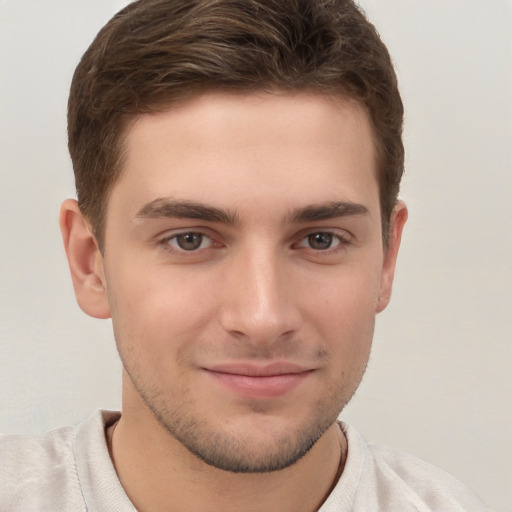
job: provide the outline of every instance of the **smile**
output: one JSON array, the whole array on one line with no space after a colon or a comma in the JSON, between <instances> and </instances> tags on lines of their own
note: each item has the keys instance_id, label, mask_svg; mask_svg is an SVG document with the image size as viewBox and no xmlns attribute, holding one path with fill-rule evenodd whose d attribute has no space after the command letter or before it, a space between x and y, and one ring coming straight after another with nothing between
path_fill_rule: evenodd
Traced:
<instances>
[{"instance_id":1,"label":"smile","mask_svg":"<svg viewBox=\"0 0 512 512\"><path fill-rule=\"evenodd\" d=\"M232 364L216 366L210 369L205 369L206 373L210 376L222 386L231 392L243 398L260 399L270 399L282 396L292 391L297 387L313 373L313 370L300 367L296 365L285 363L274 363L274 364L263 366Z\"/></svg>"}]
</instances>

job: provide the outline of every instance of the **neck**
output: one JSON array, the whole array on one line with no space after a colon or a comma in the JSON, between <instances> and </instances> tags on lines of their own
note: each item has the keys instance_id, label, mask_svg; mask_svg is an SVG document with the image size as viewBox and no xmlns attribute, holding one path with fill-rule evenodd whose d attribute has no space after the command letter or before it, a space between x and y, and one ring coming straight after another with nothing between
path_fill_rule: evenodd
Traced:
<instances>
[{"instance_id":1,"label":"neck","mask_svg":"<svg viewBox=\"0 0 512 512\"><path fill-rule=\"evenodd\" d=\"M117 425L108 432L111 455L121 483L128 496L139 512L156 512L200 510L206 512L226 512L243 510L247 512L265 511L270 512L312 512L318 509L330 493L341 473L347 450L346 441L338 426L334 424L326 431L307 454L294 464L282 470L265 473L243 474L220 470L205 463L192 454L157 422L150 412L133 411L126 408Z\"/></svg>"}]
</instances>

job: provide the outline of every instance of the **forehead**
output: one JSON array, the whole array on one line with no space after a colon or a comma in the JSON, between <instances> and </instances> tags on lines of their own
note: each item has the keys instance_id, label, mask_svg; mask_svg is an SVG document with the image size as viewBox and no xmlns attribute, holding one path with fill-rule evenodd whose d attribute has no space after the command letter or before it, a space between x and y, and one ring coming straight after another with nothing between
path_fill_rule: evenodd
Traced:
<instances>
[{"instance_id":1,"label":"forehead","mask_svg":"<svg viewBox=\"0 0 512 512\"><path fill-rule=\"evenodd\" d=\"M278 93L239 94L209 93L177 105L164 112L140 116L128 129L124 143L125 156L123 170L112 191L114 195L132 196L133 205L163 197L175 197L227 206L242 204L249 198L261 198L261 206L273 201L293 203L299 201L351 200L361 202L362 196L372 195L372 200L377 198L376 159L370 120L365 108L350 98L301 92L292 94Z\"/></svg>"}]
</instances>

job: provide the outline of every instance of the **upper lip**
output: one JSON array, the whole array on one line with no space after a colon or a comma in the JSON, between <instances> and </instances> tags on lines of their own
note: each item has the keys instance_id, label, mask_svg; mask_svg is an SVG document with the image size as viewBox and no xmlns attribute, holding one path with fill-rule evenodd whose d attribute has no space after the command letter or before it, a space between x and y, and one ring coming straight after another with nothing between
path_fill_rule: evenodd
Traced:
<instances>
[{"instance_id":1,"label":"upper lip","mask_svg":"<svg viewBox=\"0 0 512 512\"><path fill-rule=\"evenodd\" d=\"M206 370L214 372L254 377L266 377L282 375L297 374L307 372L312 370L312 368L299 365L294 363L284 362L275 362L268 364L240 363L228 363L215 365L205 368Z\"/></svg>"}]
</instances>

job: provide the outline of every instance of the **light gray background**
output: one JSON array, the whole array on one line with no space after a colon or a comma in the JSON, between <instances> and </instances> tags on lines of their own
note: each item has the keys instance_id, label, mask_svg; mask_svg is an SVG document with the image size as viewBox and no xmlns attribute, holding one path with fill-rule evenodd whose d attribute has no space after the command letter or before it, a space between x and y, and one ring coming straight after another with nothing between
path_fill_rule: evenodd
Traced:
<instances>
[{"instance_id":1,"label":"light gray background","mask_svg":"<svg viewBox=\"0 0 512 512\"><path fill-rule=\"evenodd\" d=\"M357 427L369 440L399 447L447 470L469 485L497 512L512 512L512 371L512 25L512 0L365 0L360 2L380 31L395 60L406 107L407 174L401 195L411 207L391 307L379 317L373 354L364 383L342 417ZM119 408L120 371L109 322L89 319L76 306L58 231L57 214L61 200L74 194L71 168L66 149L65 116L67 91L75 64L101 25L126 2L117 0L0 0L0 432L34 432L80 421L96 408Z\"/></svg>"}]
</instances>

